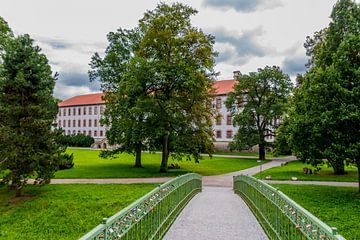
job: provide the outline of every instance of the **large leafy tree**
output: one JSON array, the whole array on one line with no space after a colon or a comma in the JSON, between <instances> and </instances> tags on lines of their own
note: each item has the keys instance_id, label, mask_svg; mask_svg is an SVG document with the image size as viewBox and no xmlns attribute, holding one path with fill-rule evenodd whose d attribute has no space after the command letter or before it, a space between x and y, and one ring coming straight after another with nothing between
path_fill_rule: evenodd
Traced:
<instances>
[{"instance_id":1,"label":"large leafy tree","mask_svg":"<svg viewBox=\"0 0 360 240\"><path fill-rule=\"evenodd\" d=\"M344 161L355 162L360 166L359 161L358 149L360 136L358 130L360 126L360 104L359 100L360 78L360 50L359 46L360 38L360 8L358 4L350 0L339 0L334 7L331 16L331 21L328 27L314 34L313 38L308 37L305 46L310 59L309 71L302 78L294 95L294 101L289 120L290 143L296 155L303 160L316 165L324 159L333 167L335 174L345 174Z\"/></svg>"},{"instance_id":2,"label":"large leafy tree","mask_svg":"<svg viewBox=\"0 0 360 240\"><path fill-rule=\"evenodd\" d=\"M211 150L212 131L210 118L211 108L211 103L212 78L215 74L213 70L215 52L213 51L214 37L205 34L200 30L192 26L190 17L198 12L194 9L179 3L168 5L161 2L154 11L148 11L140 22L139 27L144 34L138 54L148 62L153 68L153 74L150 79L151 93L153 104L152 112L156 117L154 123L156 134L162 145L162 159L160 171L166 173L168 158L170 151L176 156L191 155L198 161L201 151L207 152Z\"/></svg>"},{"instance_id":3,"label":"large leafy tree","mask_svg":"<svg viewBox=\"0 0 360 240\"><path fill-rule=\"evenodd\" d=\"M226 104L227 108L231 111L234 117L234 122L239 128L231 147L235 149L247 149L255 145L259 145L259 159L265 160L265 149L270 143L266 141L266 137L275 137L275 130L281 122L283 116L287 109L289 95L292 89L292 84L289 76L283 73L279 67L273 66L274 67L267 66L263 69L258 69L258 72L251 72L247 75L239 75L233 92L229 94Z\"/></svg>"},{"instance_id":4,"label":"large leafy tree","mask_svg":"<svg viewBox=\"0 0 360 240\"><path fill-rule=\"evenodd\" d=\"M16 195L20 197L22 189L25 185L28 177L33 176L48 182L58 167L58 159L57 155L61 155L61 151L55 142L56 134L51 130L52 124L56 116L57 110L57 105L52 95L55 82L55 77L52 76L52 72L47 59L44 55L40 53L40 48L33 45L33 40L27 35L19 36L7 42L1 55L2 62L0 69L0 171L3 171L3 181L10 183L16 190Z\"/></svg>"},{"instance_id":5,"label":"large leafy tree","mask_svg":"<svg viewBox=\"0 0 360 240\"><path fill-rule=\"evenodd\" d=\"M139 26L131 30L119 30L108 35L110 44L103 59L96 55L92 59L91 65L93 70L89 73L92 78L100 77L103 89L106 94L107 107L105 113L105 121L112 126L107 136L112 144L118 144L121 151L140 152L142 147L153 149L161 145L163 151L160 172L166 172L170 152L179 157L185 155L194 157L198 161L201 151L210 151L212 134L210 119L211 103L212 78L215 74L213 70L215 54L213 50L214 38L191 25L190 17L198 12L194 9L179 3L170 4L160 3L155 10L146 12L144 16L139 22Z\"/></svg>"},{"instance_id":6,"label":"large leafy tree","mask_svg":"<svg viewBox=\"0 0 360 240\"><path fill-rule=\"evenodd\" d=\"M13 34L7 22L0 16L0 52L2 51L5 45L13 36Z\"/></svg>"}]
</instances>

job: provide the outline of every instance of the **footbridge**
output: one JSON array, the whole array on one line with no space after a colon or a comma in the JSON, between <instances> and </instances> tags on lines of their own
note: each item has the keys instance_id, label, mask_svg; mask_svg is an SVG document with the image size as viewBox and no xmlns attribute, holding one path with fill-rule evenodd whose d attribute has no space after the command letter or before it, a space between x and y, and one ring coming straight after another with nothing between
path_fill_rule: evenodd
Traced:
<instances>
[{"instance_id":1,"label":"footbridge","mask_svg":"<svg viewBox=\"0 0 360 240\"><path fill-rule=\"evenodd\" d=\"M223 239L230 240L235 239L239 240L283 239L288 240L303 239L316 240L314 239L345 240L338 234L336 229L329 227L278 190L265 183L250 176L242 175L232 177L232 187L216 186L225 179L217 179L215 186L211 186L211 181L207 179L204 188L202 178L199 174L190 173L174 178L159 186L129 206L109 218L104 218L102 223L81 238L81 240L96 239L122 239L135 240L158 239L175 240L179 239L214 240Z\"/></svg>"}]
</instances>

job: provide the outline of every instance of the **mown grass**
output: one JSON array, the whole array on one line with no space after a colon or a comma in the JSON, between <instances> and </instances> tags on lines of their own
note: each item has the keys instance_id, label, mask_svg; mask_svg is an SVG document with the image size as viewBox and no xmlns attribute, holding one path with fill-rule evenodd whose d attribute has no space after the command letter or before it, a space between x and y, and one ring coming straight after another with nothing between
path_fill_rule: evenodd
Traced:
<instances>
[{"instance_id":1,"label":"mown grass","mask_svg":"<svg viewBox=\"0 0 360 240\"><path fill-rule=\"evenodd\" d=\"M81 149L68 149L68 153L74 153L74 160L75 166L71 169L58 171L55 176L58 178L122 178L151 177L175 176L190 172L195 172L205 176L212 175L217 175L240 170L256 166L260 164L264 164L266 161L259 163L254 159L229 158L213 157L214 158L204 157L198 164L193 161L177 161L169 160L169 164L173 163L180 165L180 169L170 169L168 173L160 173L159 169L161 158L161 154L142 153L142 158L143 168L134 168L134 155L122 154L114 159L104 159L99 157L100 151Z\"/></svg>"},{"instance_id":2,"label":"mown grass","mask_svg":"<svg viewBox=\"0 0 360 240\"><path fill-rule=\"evenodd\" d=\"M260 155L257 153L241 152L215 152L212 154L217 155L229 155L242 157L240 156L248 156L257 157ZM279 158L286 157L285 155L273 156L275 155L271 152L267 153L266 154L266 158L272 158L274 157Z\"/></svg>"},{"instance_id":3,"label":"mown grass","mask_svg":"<svg viewBox=\"0 0 360 240\"><path fill-rule=\"evenodd\" d=\"M352 239L360 239L360 195L357 188L351 187L337 187L327 186L305 185L286 185L281 184L277 185L272 185L278 188L287 195L318 218L330 226L338 229L339 233L349 240Z\"/></svg>"},{"instance_id":4,"label":"mown grass","mask_svg":"<svg viewBox=\"0 0 360 240\"><path fill-rule=\"evenodd\" d=\"M0 185L0 239L24 239L28 240L37 239L55 239L59 240L72 239L77 239L102 222L102 217L108 217L114 214L154 188L156 184L105 185L91 185L87 184L77 185L48 185L40 187L38 186L27 186L25 192L25 196L20 198L14 198L14 192L8 191L5 187Z\"/></svg>"},{"instance_id":5,"label":"mown grass","mask_svg":"<svg viewBox=\"0 0 360 240\"><path fill-rule=\"evenodd\" d=\"M346 166L345 169L348 173L344 175L335 175L332 168L325 165L322 166L320 171L316 174L305 174L302 169L306 167L313 170L315 168L300 161L293 161L284 166L282 166L271 168L262 172L260 177L260 173L256 174L255 177L264 179L267 176L271 176L273 180L289 180L293 177L297 177L299 181L300 180L311 181L327 181L350 182L354 182L358 181L357 167L353 166Z\"/></svg>"}]
</instances>

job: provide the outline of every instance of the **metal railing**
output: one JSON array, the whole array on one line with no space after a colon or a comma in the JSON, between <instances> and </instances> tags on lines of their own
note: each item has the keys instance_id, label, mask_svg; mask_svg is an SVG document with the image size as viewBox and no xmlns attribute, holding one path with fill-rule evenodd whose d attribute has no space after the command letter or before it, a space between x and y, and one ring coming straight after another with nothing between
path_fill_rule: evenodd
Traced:
<instances>
[{"instance_id":1,"label":"metal railing","mask_svg":"<svg viewBox=\"0 0 360 240\"><path fill-rule=\"evenodd\" d=\"M132 240L161 239L167 231L176 217L194 195L202 190L202 178L200 174L189 173L173 179L161 185L139 199L124 209L109 218L105 218L102 223L81 238L81 240L95 239L108 240L120 239L123 240L127 239Z\"/></svg>"},{"instance_id":2,"label":"metal railing","mask_svg":"<svg viewBox=\"0 0 360 240\"><path fill-rule=\"evenodd\" d=\"M248 205L255 215L270 239L282 239L286 240L303 239L316 240L320 239L337 240L346 240L342 236L338 234L336 228L331 228L295 202L280 191L261 181L250 176L241 175L234 177L234 185L233 183L234 192L240 195Z\"/></svg>"}]
</instances>

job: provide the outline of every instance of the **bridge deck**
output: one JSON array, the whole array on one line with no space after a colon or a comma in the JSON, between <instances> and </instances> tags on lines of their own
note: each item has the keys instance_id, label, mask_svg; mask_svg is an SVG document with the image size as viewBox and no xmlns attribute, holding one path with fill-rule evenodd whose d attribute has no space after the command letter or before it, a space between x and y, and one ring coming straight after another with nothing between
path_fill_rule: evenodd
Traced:
<instances>
[{"instance_id":1,"label":"bridge deck","mask_svg":"<svg viewBox=\"0 0 360 240\"><path fill-rule=\"evenodd\" d=\"M203 192L196 195L180 214L168 232L165 236L164 240L181 240L185 239L208 240L217 240L221 239L232 240L239 240L244 239L259 240L268 239L266 235L250 210L238 195L234 194L231 188L223 187L204 187Z\"/></svg>"}]
</instances>

